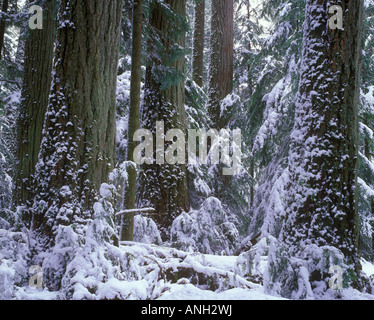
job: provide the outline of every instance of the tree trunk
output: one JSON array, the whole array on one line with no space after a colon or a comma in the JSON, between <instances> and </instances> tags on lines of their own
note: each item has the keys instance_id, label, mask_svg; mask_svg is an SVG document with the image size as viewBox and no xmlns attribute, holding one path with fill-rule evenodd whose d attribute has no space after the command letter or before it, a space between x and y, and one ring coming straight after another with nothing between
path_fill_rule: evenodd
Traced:
<instances>
[{"instance_id":1,"label":"tree trunk","mask_svg":"<svg viewBox=\"0 0 374 320\"><path fill-rule=\"evenodd\" d=\"M16 173L14 195L14 204L17 206L30 205L34 197L33 186L33 178L41 144L43 126L48 103L52 77L52 67L56 28L57 2L49 0L41 0L34 3L43 7L44 22L42 30L33 30L29 29L25 30L26 39L25 44L24 73L22 89L21 102L17 120L17 156Z\"/></svg>"},{"instance_id":2,"label":"tree trunk","mask_svg":"<svg viewBox=\"0 0 374 320\"><path fill-rule=\"evenodd\" d=\"M6 22L5 16L0 19L0 61L2 56L3 51L5 34ZM1 11L6 14L8 12L9 4L9 0L3 0L2 6L2 10Z\"/></svg>"},{"instance_id":3,"label":"tree trunk","mask_svg":"<svg viewBox=\"0 0 374 320\"><path fill-rule=\"evenodd\" d=\"M128 125L128 138L127 161L133 161L133 154L136 147L136 142L133 141L134 134L139 129L140 117L141 81L141 68L142 46L142 23L143 17L142 0L137 0L134 5L133 14L133 34L132 43L133 41L132 56L131 83L130 92L130 107ZM128 184L125 191L125 209L134 209L136 202L136 195L137 173L136 168L130 165L127 172L128 174ZM121 240L125 241L133 241L134 229L134 214L128 214L123 217Z\"/></svg>"},{"instance_id":4,"label":"tree trunk","mask_svg":"<svg viewBox=\"0 0 374 320\"><path fill-rule=\"evenodd\" d=\"M156 129L156 121L164 121L165 134L169 129L180 129L185 132L187 125L184 107L185 101L185 85L184 81L185 65L185 37L186 27L185 23L186 9L186 0L168 0L164 2L167 6L162 6L156 1L151 2L151 11L150 24L152 28L152 32L149 43L148 52L151 58L146 71L145 96L145 103L143 111L143 127L155 133ZM147 207L154 207L157 213L155 219L164 240L168 238L168 229L176 217L183 211L188 209L187 171L185 164L146 164L142 165L142 171L138 203ZM166 150L169 143L165 143Z\"/></svg>"},{"instance_id":5,"label":"tree trunk","mask_svg":"<svg viewBox=\"0 0 374 320\"><path fill-rule=\"evenodd\" d=\"M194 25L193 42L192 65L192 72L193 80L198 86L203 87L204 62L204 52L205 18L205 0L198 0L195 2L194 13Z\"/></svg>"},{"instance_id":6,"label":"tree trunk","mask_svg":"<svg viewBox=\"0 0 374 320\"><path fill-rule=\"evenodd\" d=\"M250 71L251 70L251 66L249 63L247 69L248 75L247 79L248 85L248 93L249 97L251 97L253 93L253 86L254 88L253 81L253 77ZM248 27L248 31L250 31L252 29L250 25L251 14L250 5L250 0L248 0L246 5L247 9L247 13ZM251 46L251 42L249 39L248 44L248 52L251 52L252 50Z\"/></svg>"},{"instance_id":7,"label":"tree trunk","mask_svg":"<svg viewBox=\"0 0 374 320\"><path fill-rule=\"evenodd\" d=\"M232 92L233 86L233 37L234 33L233 22L234 13L233 4L233 0L221 0L219 1L212 1L211 34L210 42L211 48L209 72L208 112L215 128L215 129L219 130L227 126L227 119L221 115L220 103L226 96Z\"/></svg>"},{"instance_id":8,"label":"tree trunk","mask_svg":"<svg viewBox=\"0 0 374 320\"><path fill-rule=\"evenodd\" d=\"M250 174L251 178L250 191L250 207L253 211L255 209L254 206L255 188L255 161L253 152L250 156ZM253 150L253 142L251 145L251 150Z\"/></svg>"},{"instance_id":9,"label":"tree trunk","mask_svg":"<svg viewBox=\"0 0 374 320\"><path fill-rule=\"evenodd\" d=\"M60 6L57 42L54 66L55 68L51 93L36 174L37 195L34 210L34 228L46 236L49 243L54 241L54 233L60 225L83 225L86 219L92 218L94 202L98 199L98 192L102 183L107 181L109 172L114 168L116 140L116 90L122 5L122 0L103 1L99 0L62 0Z\"/></svg>"},{"instance_id":10,"label":"tree trunk","mask_svg":"<svg viewBox=\"0 0 374 320\"><path fill-rule=\"evenodd\" d=\"M357 199L358 118L359 88L362 42L363 0L353 1L347 0L339 1L344 13L344 26L342 30L329 28L329 20L331 16L328 12L332 2L325 0L308 0L306 7L306 19L304 31L304 45L299 90L296 105L296 113L295 126L292 134L291 149L289 161L290 178L289 191L289 208L287 212L287 222L283 237L294 253L302 255L306 245L332 246L341 250L350 266L357 267L358 261L358 226Z\"/></svg>"},{"instance_id":11,"label":"tree trunk","mask_svg":"<svg viewBox=\"0 0 374 320\"><path fill-rule=\"evenodd\" d=\"M233 53L234 31L234 0L221 0L219 1L212 1L211 6L212 13L211 20L210 51L209 74L209 84L207 109L210 120L214 129L220 130L228 127L231 111L227 109L225 114L221 114L221 102L226 96L232 93L233 87ZM224 202L230 199L227 192L232 181L232 176L228 176L216 175L215 180L215 186L214 195L219 198ZM219 164L216 172L221 172L223 165ZM208 148L211 147L209 142Z\"/></svg>"}]
</instances>

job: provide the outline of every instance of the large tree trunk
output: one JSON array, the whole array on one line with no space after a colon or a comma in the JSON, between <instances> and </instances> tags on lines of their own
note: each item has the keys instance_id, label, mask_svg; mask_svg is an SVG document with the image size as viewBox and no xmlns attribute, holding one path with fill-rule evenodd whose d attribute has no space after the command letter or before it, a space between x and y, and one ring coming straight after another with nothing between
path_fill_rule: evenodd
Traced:
<instances>
[{"instance_id":1,"label":"large tree trunk","mask_svg":"<svg viewBox=\"0 0 374 320\"><path fill-rule=\"evenodd\" d=\"M307 245L332 246L339 249L345 255L347 262L356 268L358 263L357 175L358 141L358 107L362 38L363 0L352 1L348 0L338 1L344 12L344 26L342 30L329 28L329 9L334 3L327 0L308 0L306 7L306 19L304 31L304 45L299 90L296 105L296 113L295 126L292 134L291 149L289 161L290 178L289 193L289 208L287 214L287 221L283 237L294 253L301 255ZM316 273L314 281L324 276Z\"/></svg>"},{"instance_id":2,"label":"large tree trunk","mask_svg":"<svg viewBox=\"0 0 374 320\"><path fill-rule=\"evenodd\" d=\"M151 60L146 70L145 101L143 112L143 127L155 133L156 129L156 121L164 121L165 133L171 129L182 129L185 133L187 125L184 107L185 101L185 85L184 81L185 63L185 55L184 51L186 26L183 22L186 15L186 0L168 0L164 2L169 8L162 6L156 1L151 2L151 11L150 24L153 28L148 50ZM168 229L176 217L183 211L188 209L187 171L185 164L143 164L142 169L143 173L140 178L139 205L151 206L155 208L157 213L155 219L165 240L168 236ZM169 145L165 143L165 150Z\"/></svg>"},{"instance_id":3,"label":"large tree trunk","mask_svg":"<svg viewBox=\"0 0 374 320\"><path fill-rule=\"evenodd\" d=\"M219 1L212 1L211 34L210 41L211 49L209 71L208 112L215 128L219 130L227 126L227 119L221 115L220 103L226 96L232 92L233 86L233 34L234 36L233 19L234 15L233 0L221 0Z\"/></svg>"},{"instance_id":4,"label":"large tree trunk","mask_svg":"<svg viewBox=\"0 0 374 320\"><path fill-rule=\"evenodd\" d=\"M122 0L103 1L99 0L62 0L60 6L56 51L54 65L55 69L50 99L36 174L37 196L34 211L34 226L38 231L47 236L47 241L52 242L55 229L60 225L83 225L86 218L92 218L94 202L98 199L98 192L101 184L107 181L109 172L114 168L116 138L116 90L122 5Z\"/></svg>"},{"instance_id":5,"label":"large tree trunk","mask_svg":"<svg viewBox=\"0 0 374 320\"><path fill-rule=\"evenodd\" d=\"M5 33L6 25L6 21L5 17L1 17L3 18L0 18L0 60L1 60L4 44ZM3 0L2 5L2 10L1 8L2 13L6 14L8 12L9 4L9 0Z\"/></svg>"},{"instance_id":6,"label":"large tree trunk","mask_svg":"<svg viewBox=\"0 0 374 320\"><path fill-rule=\"evenodd\" d=\"M130 107L128 125L128 138L127 161L133 161L133 154L136 147L136 142L133 141L134 134L139 129L140 117L141 82L141 68L142 46L142 23L143 17L142 0L137 0L134 5L133 14L133 35L132 44L133 42L132 55L131 84L130 91ZM125 200L124 200L126 209L134 209L136 202L136 195L137 173L136 168L132 166L128 166L128 177L127 186L125 190ZM134 229L134 214L129 214L124 216L122 225L123 227L121 239L125 241L133 241Z\"/></svg>"},{"instance_id":7,"label":"large tree trunk","mask_svg":"<svg viewBox=\"0 0 374 320\"><path fill-rule=\"evenodd\" d=\"M205 32L205 0L198 0L195 2L194 13L194 25L193 42L192 65L192 75L193 79L198 86L203 87L204 62L204 42L205 36L204 38Z\"/></svg>"},{"instance_id":8,"label":"large tree trunk","mask_svg":"<svg viewBox=\"0 0 374 320\"><path fill-rule=\"evenodd\" d=\"M50 1L41 0L34 3L44 8L43 12L44 18L42 30L32 30L28 28L25 32L26 38L24 52L25 56L24 61L24 72L21 101L17 121L17 158L14 195L14 204L17 206L30 205L34 197L33 186L33 177L37 161L41 143L43 126L48 103L52 77L52 67L56 28L57 6L56 1Z\"/></svg>"},{"instance_id":9,"label":"large tree trunk","mask_svg":"<svg viewBox=\"0 0 374 320\"><path fill-rule=\"evenodd\" d=\"M228 127L231 111L229 110L222 114L221 109L221 102L226 96L232 93L233 87L233 54L234 32L234 0L221 0L219 1L212 1L211 6L212 13L211 20L210 49L209 72L209 84L207 109L210 120L214 129L220 130ZM215 178L215 186L214 195L225 202L231 198L227 192L232 181L232 176L227 176L217 175ZM219 164L216 172L220 172L223 164Z\"/></svg>"}]
</instances>

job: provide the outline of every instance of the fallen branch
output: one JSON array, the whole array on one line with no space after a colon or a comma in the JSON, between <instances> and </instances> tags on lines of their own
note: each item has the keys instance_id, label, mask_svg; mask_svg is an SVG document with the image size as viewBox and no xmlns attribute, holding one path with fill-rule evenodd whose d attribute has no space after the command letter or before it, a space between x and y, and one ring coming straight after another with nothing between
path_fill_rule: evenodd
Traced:
<instances>
[{"instance_id":1,"label":"fallen branch","mask_svg":"<svg viewBox=\"0 0 374 320\"><path fill-rule=\"evenodd\" d=\"M10 83L15 84L17 85L20 90L21 88L21 84L19 82L12 80L4 79L0 79L0 82L6 82Z\"/></svg>"},{"instance_id":2,"label":"fallen branch","mask_svg":"<svg viewBox=\"0 0 374 320\"><path fill-rule=\"evenodd\" d=\"M134 214L139 213L137 214L148 213L155 213L155 209L153 208L144 208L140 209L130 209L121 211L115 214L115 216L119 216L127 214Z\"/></svg>"},{"instance_id":3,"label":"fallen branch","mask_svg":"<svg viewBox=\"0 0 374 320\"><path fill-rule=\"evenodd\" d=\"M205 259L205 255L198 253L188 253L172 248L161 247L148 244L143 244L132 242L120 242L126 248L133 247L134 250L130 249L129 251L146 270L148 275L155 269L158 275L156 281L164 280L166 282L176 283L181 279L186 278L194 285L204 287L209 286L209 290L213 291L222 290L226 290L238 287L248 289L259 289L262 285L247 280L243 275L236 273L235 269L232 270L218 266L214 263L214 259L210 261Z\"/></svg>"}]
</instances>

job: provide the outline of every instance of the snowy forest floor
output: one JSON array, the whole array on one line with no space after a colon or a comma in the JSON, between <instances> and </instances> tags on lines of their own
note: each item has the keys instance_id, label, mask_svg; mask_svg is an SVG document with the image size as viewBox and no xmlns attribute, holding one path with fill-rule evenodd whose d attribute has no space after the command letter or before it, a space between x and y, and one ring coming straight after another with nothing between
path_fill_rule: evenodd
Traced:
<instances>
[{"instance_id":1,"label":"snowy forest floor","mask_svg":"<svg viewBox=\"0 0 374 320\"><path fill-rule=\"evenodd\" d=\"M257 276L258 283L250 282L246 276L249 267L245 255L233 256L221 256L197 253L189 253L168 247L132 242L122 242L120 247L107 247L109 251L114 250L116 256L121 257L133 272L126 281L114 277L102 282L89 276L89 269L82 268L80 274L75 277L75 287L73 299L79 300L88 298L105 300L125 299L130 300L282 300L284 299L267 293L262 278L266 276L267 260L266 256L257 257L260 269L263 273ZM16 298L22 300L58 300L62 298L61 293L22 287L17 290ZM341 291L342 299L349 300L374 300L374 296L361 293L349 287ZM368 275L374 275L374 265L362 260L363 271ZM95 293L89 297L87 295L87 280L96 288Z\"/></svg>"}]
</instances>

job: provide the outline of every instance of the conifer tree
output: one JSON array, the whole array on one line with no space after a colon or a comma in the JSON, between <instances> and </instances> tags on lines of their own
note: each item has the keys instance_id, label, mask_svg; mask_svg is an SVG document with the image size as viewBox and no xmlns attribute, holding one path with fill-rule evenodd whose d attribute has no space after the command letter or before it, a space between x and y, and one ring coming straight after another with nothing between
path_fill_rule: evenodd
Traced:
<instances>
[{"instance_id":1,"label":"conifer tree","mask_svg":"<svg viewBox=\"0 0 374 320\"><path fill-rule=\"evenodd\" d=\"M205 29L205 0L196 0L194 8L194 21L193 42L192 65L192 77L196 84L201 87L203 86L204 64L204 51Z\"/></svg>"},{"instance_id":2,"label":"conifer tree","mask_svg":"<svg viewBox=\"0 0 374 320\"><path fill-rule=\"evenodd\" d=\"M358 148L358 113L360 72L362 41L363 1L353 1L343 0L336 3L342 8L344 25L342 29L331 27L329 10L332 5L331 1L307 0L306 5L306 21L304 25L304 39L299 90L296 103L295 125L292 133L289 160L290 180L288 190L288 205L286 221L282 236L291 253L308 260L305 255L309 248L322 248L328 246L336 248L344 254L345 259L344 263L352 270L358 270L358 235L357 170ZM312 281L325 279L327 271L311 267L310 273Z\"/></svg>"},{"instance_id":3,"label":"conifer tree","mask_svg":"<svg viewBox=\"0 0 374 320\"><path fill-rule=\"evenodd\" d=\"M163 121L165 133L171 129L179 129L185 132L187 126L184 106L185 102L185 34L187 29L186 18L186 0L169 0L165 1L153 0L150 4L150 31L148 47L148 60L145 87L145 100L142 115L142 127L156 133L156 121ZM154 218L160 229L163 239L168 239L168 230L175 218L181 213L189 208L186 164L171 164L164 162L164 164L143 164L140 179L140 185L138 202L139 206L152 207L156 209L157 214ZM154 143L154 161L158 158L156 154L156 143ZM165 151L168 147L169 142L165 142Z\"/></svg>"},{"instance_id":4,"label":"conifer tree","mask_svg":"<svg viewBox=\"0 0 374 320\"><path fill-rule=\"evenodd\" d=\"M214 128L219 130L223 128L228 124L225 118L221 113L221 102L226 96L232 92L233 86L233 58L234 28L233 24L234 12L234 7L233 0L222 0L220 1L212 1L212 12L211 23L210 46L209 82L208 105L208 112L213 124Z\"/></svg>"},{"instance_id":5,"label":"conifer tree","mask_svg":"<svg viewBox=\"0 0 374 320\"><path fill-rule=\"evenodd\" d=\"M374 196L373 192L374 180L373 162L374 146L373 142L374 120L374 49L374 35L373 31L374 23L374 3L371 1L365 1L364 16L365 14L363 40L364 44L363 51L362 80L359 116L360 140L359 156L358 175L359 199L360 231L360 252L363 257L369 261L373 259L374 255L374 225L373 221L374 207Z\"/></svg>"},{"instance_id":6,"label":"conifer tree","mask_svg":"<svg viewBox=\"0 0 374 320\"><path fill-rule=\"evenodd\" d=\"M122 0L115 0L108 2L96 0L62 0L59 8L57 41L54 65L54 75L41 146L35 177L37 194L33 210L33 229L44 238L44 246L53 245L55 233L59 226L74 225L84 225L86 219L92 218L94 202L98 199L98 194L101 184L107 181L109 172L114 169L115 154L116 102L116 83L120 36Z\"/></svg>"},{"instance_id":7,"label":"conifer tree","mask_svg":"<svg viewBox=\"0 0 374 320\"><path fill-rule=\"evenodd\" d=\"M245 104L245 115L243 135L247 145L251 147L251 162L249 166L254 169L251 174L253 178L251 188L254 192L253 204L250 210L249 234L254 237L261 232L265 236L269 234L278 237L282 224L280 220L286 207L286 202L283 196L286 188L285 183L288 172L288 159L290 135L294 124L295 100L300 76L299 67L302 54L302 42L303 32L300 28L304 21L305 15L305 0L289 1L268 1L263 2L261 8L257 9L256 16L261 16L272 22L269 36L262 41L254 42L254 47L259 47L258 51L254 50L248 58L249 68L249 76L253 78L253 94ZM262 34L257 30L256 34Z\"/></svg>"},{"instance_id":8,"label":"conifer tree","mask_svg":"<svg viewBox=\"0 0 374 320\"><path fill-rule=\"evenodd\" d=\"M130 100L130 105L128 125L128 134L127 161L133 161L133 155L136 147L136 143L133 139L134 135L140 124L141 73L142 41L142 31L143 9L142 0L138 0L134 2L133 15L132 56L131 77ZM137 173L136 168L132 165L128 165L128 178L127 185L125 189L125 203L126 209L135 209L136 195ZM134 214L129 214L124 217L122 240L133 241L134 225Z\"/></svg>"},{"instance_id":9,"label":"conifer tree","mask_svg":"<svg viewBox=\"0 0 374 320\"><path fill-rule=\"evenodd\" d=\"M35 5L39 5L43 10L43 29L35 29L25 28L25 35L23 76L22 95L17 121L17 158L15 182L14 197L14 206L30 205L34 197L33 190L33 176L38 158L42 136L43 126L48 103L52 77L52 67L55 39L57 10L58 6L56 1L50 1L41 0L32 2Z\"/></svg>"},{"instance_id":10,"label":"conifer tree","mask_svg":"<svg viewBox=\"0 0 374 320\"><path fill-rule=\"evenodd\" d=\"M4 46L4 41L6 25L6 15L8 11L9 5L9 0L3 0L2 3L0 21L0 60L1 60L3 48Z\"/></svg>"}]
</instances>

